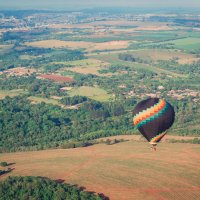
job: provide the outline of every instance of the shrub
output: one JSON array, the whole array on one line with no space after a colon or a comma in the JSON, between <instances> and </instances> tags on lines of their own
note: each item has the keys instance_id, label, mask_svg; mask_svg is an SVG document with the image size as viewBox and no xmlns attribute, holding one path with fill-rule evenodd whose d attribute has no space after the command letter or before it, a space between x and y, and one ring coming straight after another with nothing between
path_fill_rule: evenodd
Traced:
<instances>
[{"instance_id":1,"label":"shrub","mask_svg":"<svg viewBox=\"0 0 200 200\"><path fill-rule=\"evenodd\" d=\"M0 166L4 167L8 166L8 163L6 162L0 162Z\"/></svg>"}]
</instances>

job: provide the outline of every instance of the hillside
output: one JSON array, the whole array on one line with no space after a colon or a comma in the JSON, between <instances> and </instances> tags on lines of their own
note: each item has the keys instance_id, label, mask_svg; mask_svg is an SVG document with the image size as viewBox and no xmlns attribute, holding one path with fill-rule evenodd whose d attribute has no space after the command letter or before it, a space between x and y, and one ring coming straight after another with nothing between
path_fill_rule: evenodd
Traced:
<instances>
[{"instance_id":1,"label":"hillside","mask_svg":"<svg viewBox=\"0 0 200 200\"><path fill-rule=\"evenodd\" d=\"M132 141L119 143L114 145L110 145L100 144L85 148L81 148L62 150L61 149L26 152L10 153L4 153L0 155L0 160L15 163L11 167L15 169L8 174L0 177L0 179L4 179L8 176L41 176L48 177L54 180L63 180L67 183L84 187L86 191L92 191L97 193L101 193L113 200L124 200L133 199L154 200L167 199L179 200L198 199L200 194L200 146L197 144L163 143L159 144L157 151L152 151L148 143L140 141Z\"/></svg>"}]
</instances>

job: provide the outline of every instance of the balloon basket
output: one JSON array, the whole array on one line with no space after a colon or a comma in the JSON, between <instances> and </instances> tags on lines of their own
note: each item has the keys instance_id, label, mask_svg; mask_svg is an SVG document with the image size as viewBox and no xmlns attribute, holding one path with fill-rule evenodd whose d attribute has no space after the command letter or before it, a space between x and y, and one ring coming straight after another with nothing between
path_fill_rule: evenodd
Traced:
<instances>
[{"instance_id":1,"label":"balloon basket","mask_svg":"<svg viewBox=\"0 0 200 200\"><path fill-rule=\"evenodd\" d=\"M152 145L151 148L152 150L156 151L157 149L156 150L157 143L152 143L154 144L150 144Z\"/></svg>"}]
</instances>

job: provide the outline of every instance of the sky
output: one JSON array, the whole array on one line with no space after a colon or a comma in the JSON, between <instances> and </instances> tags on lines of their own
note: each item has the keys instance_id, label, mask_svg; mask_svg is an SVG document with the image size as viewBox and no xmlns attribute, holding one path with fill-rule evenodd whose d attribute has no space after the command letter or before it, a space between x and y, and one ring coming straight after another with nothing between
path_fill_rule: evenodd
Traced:
<instances>
[{"instance_id":1,"label":"sky","mask_svg":"<svg viewBox=\"0 0 200 200\"><path fill-rule=\"evenodd\" d=\"M146 8L168 8L172 7L181 8L200 8L200 0L99 0L47 0L0 0L0 9L53 9L74 10L87 8L102 7L129 7L137 8L135 7Z\"/></svg>"}]
</instances>

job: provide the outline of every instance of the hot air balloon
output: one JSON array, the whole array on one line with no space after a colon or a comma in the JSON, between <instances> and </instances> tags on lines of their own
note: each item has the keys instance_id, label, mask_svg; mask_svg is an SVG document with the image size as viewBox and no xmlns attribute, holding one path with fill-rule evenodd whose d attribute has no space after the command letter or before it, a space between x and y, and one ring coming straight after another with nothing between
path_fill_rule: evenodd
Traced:
<instances>
[{"instance_id":1,"label":"hot air balloon","mask_svg":"<svg viewBox=\"0 0 200 200\"><path fill-rule=\"evenodd\" d=\"M136 126L143 136L153 145L153 149L156 150L156 146L159 141L166 135L167 130L171 127L174 122L175 118L175 113L173 108L171 104L164 100L159 98L149 98L147 99L142 101L137 104L133 111L133 120L134 126Z\"/></svg>"}]
</instances>

